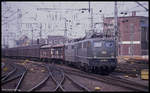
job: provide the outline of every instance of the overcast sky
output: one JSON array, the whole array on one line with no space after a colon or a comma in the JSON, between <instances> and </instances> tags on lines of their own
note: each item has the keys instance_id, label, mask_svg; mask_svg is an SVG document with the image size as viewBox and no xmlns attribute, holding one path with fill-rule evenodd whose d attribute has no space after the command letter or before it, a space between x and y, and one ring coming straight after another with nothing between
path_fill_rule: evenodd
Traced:
<instances>
[{"instance_id":1,"label":"overcast sky","mask_svg":"<svg viewBox=\"0 0 150 93\"><path fill-rule=\"evenodd\" d=\"M85 31L89 29L90 24L90 20L88 19L90 16L87 10L83 13L80 12L82 11L63 11L61 10L70 9L74 9L89 8L89 2L18 2L15 1L11 2L6 2L6 4L9 8L10 6L10 11L6 12L6 7L4 3L2 3L2 20L4 19L2 22L2 24L5 20L4 17L10 17L7 19L14 19L18 16L16 15L11 16L11 14L18 10L16 9L21 9L21 12L23 15L20 21L12 21L8 23L9 25L9 32L11 28L13 33L18 33L17 30L17 22L26 23L31 23L35 22L38 23L42 23L42 29L43 29L42 33L42 37L46 38L48 34L49 35L64 35L65 20L62 18L64 18L72 21L66 23L68 31L68 37L82 37L85 35ZM110 2L90 2L91 7L93 10L93 17L94 22L101 22L102 18L102 15L104 15L104 17L113 17L114 15L114 2L112 1ZM131 16L131 12L133 11L137 11L137 13L135 13L139 16L148 16L148 12L142 7L140 6L135 2L117 2L118 12L118 16L124 16L119 13L124 12L125 12L129 13L125 16ZM58 11L37 11L37 8L55 8L60 10ZM31 30L29 31L22 31L22 35L26 35L30 37L28 38L31 38ZM148 2L140 2L144 7L148 8ZM34 32L34 36L35 40L39 35L39 32L37 31ZM2 25L2 33L5 33L5 25ZM61 19L57 19L52 20L54 16L56 16ZM24 30L30 30L25 27L20 29ZM99 24L98 28L102 27ZM80 25L75 25L78 23L80 23ZM100 9L103 12L99 12ZM98 30L101 30L99 29L95 28Z\"/></svg>"}]
</instances>

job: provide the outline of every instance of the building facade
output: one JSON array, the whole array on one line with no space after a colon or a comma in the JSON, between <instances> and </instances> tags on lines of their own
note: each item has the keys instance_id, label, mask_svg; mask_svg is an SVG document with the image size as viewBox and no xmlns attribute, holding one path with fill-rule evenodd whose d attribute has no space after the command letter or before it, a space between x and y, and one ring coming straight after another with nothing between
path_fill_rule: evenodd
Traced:
<instances>
[{"instance_id":1,"label":"building facade","mask_svg":"<svg viewBox=\"0 0 150 93\"><path fill-rule=\"evenodd\" d=\"M48 36L47 43L51 45L62 44L66 43L67 39L63 36Z\"/></svg>"},{"instance_id":2,"label":"building facade","mask_svg":"<svg viewBox=\"0 0 150 93\"><path fill-rule=\"evenodd\" d=\"M118 35L119 33L118 51L118 55L148 55L148 47L149 35L148 18L149 17L139 16L134 15L132 16L118 17L118 28L119 32ZM108 32L106 33L113 35L114 33L114 19L113 17L109 17L104 19L104 32Z\"/></svg>"}]
</instances>

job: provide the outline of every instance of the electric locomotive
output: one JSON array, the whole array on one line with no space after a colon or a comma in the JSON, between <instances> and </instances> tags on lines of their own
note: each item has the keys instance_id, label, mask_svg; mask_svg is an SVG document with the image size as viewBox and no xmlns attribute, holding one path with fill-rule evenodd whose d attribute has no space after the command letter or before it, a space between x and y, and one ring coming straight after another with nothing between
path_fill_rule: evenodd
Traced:
<instances>
[{"instance_id":1,"label":"electric locomotive","mask_svg":"<svg viewBox=\"0 0 150 93\"><path fill-rule=\"evenodd\" d=\"M65 61L69 62L68 63L86 71L98 72L102 74L109 74L109 73L114 71L117 65L116 50L116 46L115 41L110 38L89 38L87 39L81 40L79 41L66 44L65 45Z\"/></svg>"}]
</instances>

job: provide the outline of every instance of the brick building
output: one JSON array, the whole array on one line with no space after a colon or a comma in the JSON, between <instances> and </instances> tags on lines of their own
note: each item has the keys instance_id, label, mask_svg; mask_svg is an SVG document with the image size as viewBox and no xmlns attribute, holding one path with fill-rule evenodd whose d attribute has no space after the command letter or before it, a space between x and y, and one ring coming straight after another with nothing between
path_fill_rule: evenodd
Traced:
<instances>
[{"instance_id":1,"label":"brick building","mask_svg":"<svg viewBox=\"0 0 150 93\"><path fill-rule=\"evenodd\" d=\"M51 45L62 44L63 44L68 40L63 36L48 36L48 38L47 43Z\"/></svg>"},{"instance_id":2,"label":"brick building","mask_svg":"<svg viewBox=\"0 0 150 93\"><path fill-rule=\"evenodd\" d=\"M133 16L118 17L118 23L119 37L119 41L118 45L119 43L118 54L121 55L148 55L148 48L149 34L148 17L140 16L133 15ZM114 17L108 17L104 19L104 32L112 35L114 31Z\"/></svg>"}]
</instances>

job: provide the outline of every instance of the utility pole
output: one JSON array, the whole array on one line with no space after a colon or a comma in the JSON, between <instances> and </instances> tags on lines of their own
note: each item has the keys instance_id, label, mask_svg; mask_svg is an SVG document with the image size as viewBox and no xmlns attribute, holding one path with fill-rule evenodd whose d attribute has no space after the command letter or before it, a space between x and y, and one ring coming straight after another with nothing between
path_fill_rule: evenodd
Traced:
<instances>
[{"instance_id":1,"label":"utility pole","mask_svg":"<svg viewBox=\"0 0 150 93\"><path fill-rule=\"evenodd\" d=\"M42 37L42 23L40 23L40 40Z\"/></svg>"},{"instance_id":2,"label":"utility pole","mask_svg":"<svg viewBox=\"0 0 150 93\"><path fill-rule=\"evenodd\" d=\"M114 26L114 34L113 32L114 36L113 34L114 38L115 42L116 40L116 53L117 57L119 53L118 52L118 44L119 46L118 41L118 12L117 5L117 1L115 1L114 15L114 23L115 21Z\"/></svg>"},{"instance_id":3,"label":"utility pole","mask_svg":"<svg viewBox=\"0 0 150 93\"><path fill-rule=\"evenodd\" d=\"M132 22L130 25L131 30L130 33L130 37L131 45L130 46L131 56L133 56L133 40L134 34L133 36L134 32L134 26Z\"/></svg>"},{"instance_id":4,"label":"utility pole","mask_svg":"<svg viewBox=\"0 0 150 93\"><path fill-rule=\"evenodd\" d=\"M8 29L9 24L7 23L5 26L5 30L4 34L5 32L4 36L5 40L4 38L5 41L4 42L5 48L7 46L8 47L9 36L7 35L9 34ZM6 22L8 19L8 17L5 17Z\"/></svg>"},{"instance_id":5,"label":"utility pole","mask_svg":"<svg viewBox=\"0 0 150 93\"><path fill-rule=\"evenodd\" d=\"M16 10L18 11L17 16L17 29L19 33L19 36L21 36L21 20L22 14L21 9Z\"/></svg>"},{"instance_id":6,"label":"utility pole","mask_svg":"<svg viewBox=\"0 0 150 93\"><path fill-rule=\"evenodd\" d=\"M9 37L9 24L7 22L6 26L6 30L5 31L7 32L4 32L8 35L5 36L7 37L6 40L7 43L6 44L7 48L9 48L9 42L8 42L10 38ZM6 17L6 22L8 19L8 17Z\"/></svg>"},{"instance_id":7,"label":"utility pole","mask_svg":"<svg viewBox=\"0 0 150 93\"><path fill-rule=\"evenodd\" d=\"M65 21L65 28L64 35L67 39L67 32L66 21L67 21L64 17Z\"/></svg>"},{"instance_id":8,"label":"utility pole","mask_svg":"<svg viewBox=\"0 0 150 93\"><path fill-rule=\"evenodd\" d=\"M90 1L89 2L89 13L91 17L90 20L91 18L91 25L92 35L94 33L93 28L93 9L91 8Z\"/></svg>"},{"instance_id":9,"label":"utility pole","mask_svg":"<svg viewBox=\"0 0 150 93\"><path fill-rule=\"evenodd\" d=\"M32 35L32 46L33 44L33 27L31 27Z\"/></svg>"},{"instance_id":10,"label":"utility pole","mask_svg":"<svg viewBox=\"0 0 150 93\"><path fill-rule=\"evenodd\" d=\"M104 14L102 14L102 18L103 22L102 20L103 24L102 22L102 27L104 27L104 18ZM101 32L104 33L104 28L103 28Z\"/></svg>"},{"instance_id":11,"label":"utility pole","mask_svg":"<svg viewBox=\"0 0 150 93\"><path fill-rule=\"evenodd\" d=\"M17 9L17 31L16 36L18 37L14 38L17 40L17 38L21 38L22 34L21 28L22 24L21 23L22 13L21 9Z\"/></svg>"},{"instance_id":12,"label":"utility pole","mask_svg":"<svg viewBox=\"0 0 150 93\"><path fill-rule=\"evenodd\" d=\"M40 28L39 32L40 30L39 34L40 38L37 40L39 40L38 43L40 44L42 37L42 23L40 23Z\"/></svg>"},{"instance_id":13,"label":"utility pole","mask_svg":"<svg viewBox=\"0 0 150 93\"><path fill-rule=\"evenodd\" d=\"M7 22L6 23L5 26L4 26L5 28L4 28L3 39L4 41L3 42L4 42L4 46L5 48L8 48L9 44L8 44L8 41L9 41L9 29L8 29L9 28L9 23L7 23L9 17L8 16L4 16L4 14L6 14L10 12L9 9L10 9L6 2L3 3L4 4L3 7L4 8L2 13L3 13L2 16L3 16L4 20L3 20L3 23ZM3 12L4 12L4 13Z\"/></svg>"}]
</instances>

